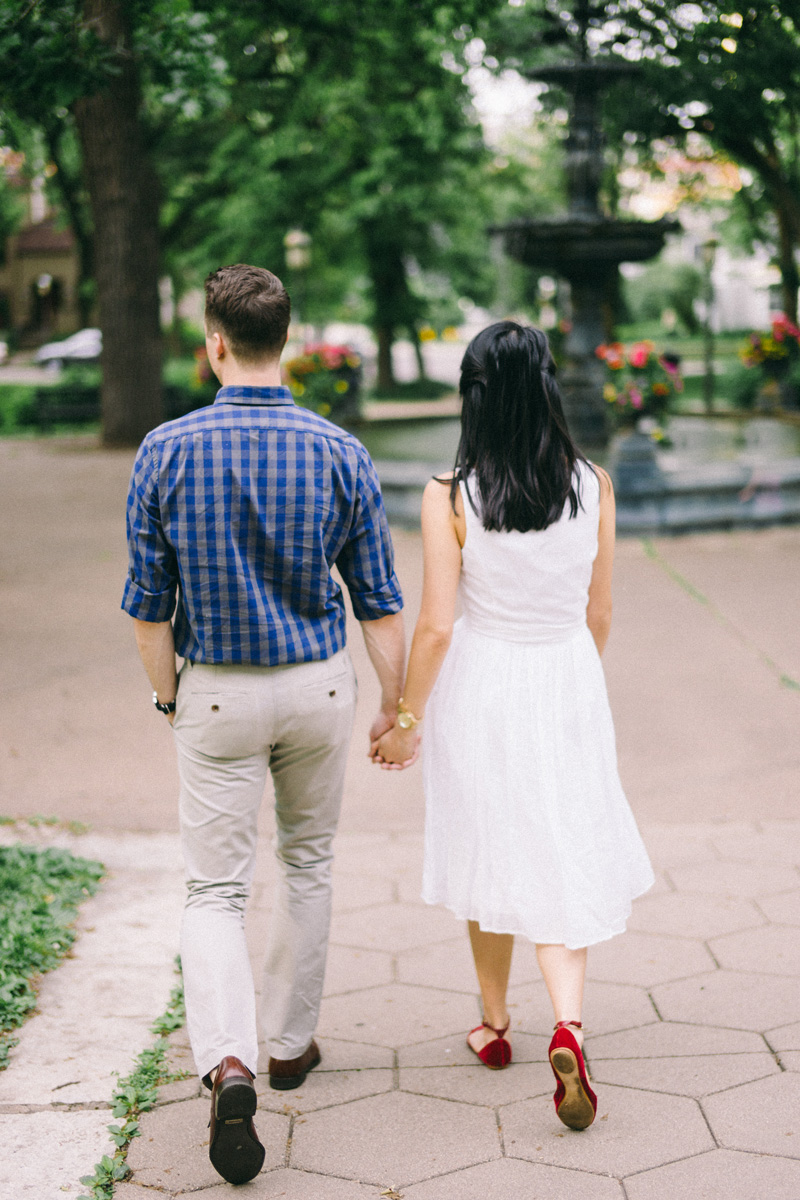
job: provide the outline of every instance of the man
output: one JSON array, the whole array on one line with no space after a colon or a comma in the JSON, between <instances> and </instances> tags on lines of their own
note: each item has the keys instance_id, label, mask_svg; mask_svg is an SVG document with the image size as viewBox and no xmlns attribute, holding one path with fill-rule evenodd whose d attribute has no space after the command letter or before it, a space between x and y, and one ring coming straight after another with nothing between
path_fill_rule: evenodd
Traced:
<instances>
[{"instance_id":1,"label":"man","mask_svg":"<svg viewBox=\"0 0 800 1200\"><path fill-rule=\"evenodd\" d=\"M298 1087L321 1058L314 1036L323 982L329 925L332 850L355 704L355 678L345 643L345 613L341 589L330 572L335 564L345 582L382 690L382 704L370 733L373 743L396 719L404 662L402 598L394 572L391 542L375 471L365 449L347 432L295 404L280 378L279 360L289 326L290 300L280 281L267 270L241 265L220 268L206 280L206 344L210 365L222 385L213 405L161 426L146 436L134 464L128 499L129 574L122 606L134 618L138 649L154 690L153 702L174 726L180 778L180 825L188 888L181 939L188 1030L199 1076L212 1091L210 1158L217 1171L231 1183L244 1183L259 1173L265 1154L254 1127L257 1044L254 990L242 923L254 867L257 812L269 769L274 783L279 881L267 948L261 1018L269 1053L269 1083L280 1090ZM185 660L178 677L175 654Z\"/></svg>"}]
</instances>

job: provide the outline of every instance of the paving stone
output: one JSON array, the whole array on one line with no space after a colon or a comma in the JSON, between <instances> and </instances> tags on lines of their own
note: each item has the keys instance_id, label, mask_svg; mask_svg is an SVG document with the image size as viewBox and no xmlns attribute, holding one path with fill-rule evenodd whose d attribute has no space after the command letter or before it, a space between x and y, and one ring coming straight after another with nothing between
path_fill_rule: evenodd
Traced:
<instances>
[{"instance_id":1,"label":"paving stone","mask_svg":"<svg viewBox=\"0 0 800 1200\"><path fill-rule=\"evenodd\" d=\"M417 949L404 951L398 955L398 978L402 982L462 991L477 994L479 989L472 955L466 933L462 932L461 936L451 941ZM512 959L510 982L511 987L541 979L534 946L523 939L517 938Z\"/></svg>"},{"instance_id":2,"label":"paving stone","mask_svg":"<svg viewBox=\"0 0 800 1200\"><path fill-rule=\"evenodd\" d=\"M397 984L368 989L346 996L337 996L323 1000L318 1031L322 1038L332 1037L393 1047L397 1047L440 1037L461 1030L467 1031L481 1019L475 998L454 992Z\"/></svg>"},{"instance_id":3,"label":"paving stone","mask_svg":"<svg viewBox=\"0 0 800 1200\"><path fill-rule=\"evenodd\" d=\"M544 1061L528 1064L516 1061L504 1070L491 1071L473 1058L473 1063L464 1066L458 1065L438 1067L409 1068L400 1070L400 1087L403 1091L485 1106L494 1107L552 1092L554 1087L553 1075L548 1062Z\"/></svg>"},{"instance_id":4,"label":"paving stone","mask_svg":"<svg viewBox=\"0 0 800 1200\"><path fill-rule=\"evenodd\" d=\"M231 1185L223 1183L218 1186L191 1193L193 1200L231 1200L232 1195L246 1197L250 1200L378 1200L374 1186L359 1184L351 1180L345 1180L298 1170L277 1169L260 1175L250 1183L237 1186L234 1194L231 1189ZM157 1200L153 1193L136 1189L136 1196L121 1197L117 1188L114 1200Z\"/></svg>"},{"instance_id":5,"label":"paving stone","mask_svg":"<svg viewBox=\"0 0 800 1200\"><path fill-rule=\"evenodd\" d=\"M334 871L333 882L333 913L337 914L360 910L365 908L392 903L394 899L394 884L390 877L380 875L358 874L349 874Z\"/></svg>"},{"instance_id":6,"label":"paving stone","mask_svg":"<svg viewBox=\"0 0 800 1200\"><path fill-rule=\"evenodd\" d=\"M53 1200L62 1195L77 1197L87 1189L79 1181L82 1176L92 1173L94 1166L104 1155L114 1151L106 1127L111 1122L108 1109L70 1112L45 1111L19 1114L0 1113L0 1192L6 1199Z\"/></svg>"},{"instance_id":7,"label":"paving stone","mask_svg":"<svg viewBox=\"0 0 800 1200\"><path fill-rule=\"evenodd\" d=\"M569 1130L558 1121L551 1099L540 1098L513 1104L501 1110L505 1152L509 1156L619 1177L712 1148L714 1143L696 1101L685 1098L605 1085L598 1092L598 1113L595 1122L588 1130L577 1132Z\"/></svg>"},{"instance_id":8,"label":"paving stone","mask_svg":"<svg viewBox=\"0 0 800 1200\"><path fill-rule=\"evenodd\" d=\"M341 1041L328 1036L322 1039L318 1036L322 1059L320 1065L314 1069L314 1074L320 1075L330 1071L343 1071L369 1069L393 1068L396 1055L391 1048L352 1041ZM264 1044L260 1042L259 1049L260 1074L267 1072L269 1055Z\"/></svg>"},{"instance_id":9,"label":"paving stone","mask_svg":"<svg viewBox=\"0 0 800 1200\"><path fill-rule=\"evenodd\" d=\"M383 1096L309 1114L303 1124L296 1123L293 1132L290 1166L401 1189L414 1182L502 1156L494 1113L487 1109L393 1091Z\"/></svg>"},{"instance_id":10,"label":"paving stone","mask_svg":"<svg viewBox=\"0 0 800 1200\"><path fill-rule=\"evenodd\" d=\"M422 887L422 863L420 855L420 862L414 867L410 866L406 872L396 878L397 898L401 903L415 903L427 907L421 899Z\"/></svg>"},{"instance_id":11,"label":"paving stone","mask_svg":"<svg viewBox=\"0 0 800 1200\"><path fill-rule=\"evenodd\" d=\"M771 921L785 925L800 926L800 889L791 891L779 893L768 897L759 897L758 906Z\"/></svg>"},{"instance_id":12,"label":"paving stone","mask_svg":"<svg viewBox=\"0 0 800 1200\"><path fill-rule=\"evenodd\" d=\"M640 826L643 839L650 855L661 866L673 866L707 862L710 858L717 857L711 845L708 830L702 826L696 828L683 823L676 825L658 825L645 823Z\"/></svg>"},{"instance_id":13,"label":"paving stone","mask_svg":"<svg viewBox=\"0 0 800 1200\"><path fill-rule=\"evenodd\" d=\"M460 933L459 925L451 914L439 909L402 904L374 906L367 911L344 914L333 918L331 926L331 942L336 944L395 952L453 939Z\"/></svg>"},{"instance_id":14,"label":"paving stone","mask_svg":"<svg viewBox=\"0 0 800 1200\"><path fill-rule=\"evenodd\" d=\"M787 1051L779 1053L780 1062L786 1071L796 1072L800 1071L800 1052L796 1051Z\"/></svg>"},{"instance_id":15,"label":"paving stone","mask_svg":"<svg viewBox=\"0 0 800 1200\"><path fill-rule=\"evenodd\" d=\"M796 1015L798 987L796 979L720 970L711 974L653 988L652 994L659 1011L665 1020L761 1031L776 1027Z\"/></svg>"},{"instance_id":16,"label":"paving stone","mask_svg":"<svg viewBox=\"0 0 800 1200\"><path fill-rule=\"evenodd\" d=\"M329 996L346 993L378 985L391 983L394 979L394 970L391 956L385 952L331 945L328 950L323 996Z\"/></svg>"},{"instance_id":17,"label":"paving stone","mask_svg":"<svg viewBox=\"0 0 800 1200\"><path fill-rule=\"evenodd\" d=\"M705 939L764 925L764 918L754 902L736 897L673 893L654 895L649 893L634 904L628 928L635 931L678 937Z\"/></svg>"},{"instance_id":18,"label":"paving stone","mask_svg":"<svg viewBox=\"0 0 800 1200\"><path fill-rule=\"evenodd\" d=\"M658 1021L658 1016L644 988L587 980L585 991L583 1014L584 1030L587 1035L592 1036L650 1024ZM514 1027L523 1031L547 1036L548 1044L552 1033L554 1021L552 1008L544 982L540 980L534 983L509 988L509 1009Z\"/></svg>"},{"instance_id":19,"label":"paving stone","mask_svg":"<svg viewBox=\"0 0 800 1200\"><path fill-rule=\"evenodd\" d=\"M800 1159L800 1076L793 1072L785 1072L773 1077L746 1084L707 1098L703 1103L709 1123L718 1141L727 1148L758 1152Z\"/></svg>"},{"instance_id":20,"label":"paving stone","mask_svg":"<svg viewBox=\"0 0 800 1200\"><path fill-rule=\"evenodd\" d=\"M769 1046L778 1051L800 1050L800 1022L784 1025L769 1031L765 1035Z\"/></svg>"},{"instance_id":21,"label":"paving stone","mask_svg":"<svg viewBox=\"0 0 800 1200\"><path fill-rule=\"evenodd\" d=\"M160 1105L193 1099L207 1094L202 1082L195 1074L191 1078L178 1080L162 1085L158 1090L158 1104Z\"/></svg>"},{"instance_id":22,"label":"paving stone","mask_svg":"<svg viewBox=\"0 0 800 1200\"><path fill-rule=\"evenodd\" d=\"M519 1159L505 1158L498 1162L486 1163L418 1184L404 1190L405 1200L487 1200L488 1196L495 1200L578 1200L624 1200L620 1182L600 1176L525 1162Z\"/></svg>"},{"instance_id":23,"label":"paving stone","mask_svg":"<svg viewBox=\"0 0 800 1200\"><path fill-rule=\"evenodd\" d=\"M716 938L708 946L721 967L735 970L780 975L800 976L800 939L791 929L769 926L762 929L748 931Z\"/></svg>"},{"instance_id":24,"label":"paving stone","mask_svg":"<svg viewBox=\"0 0 800 1200\"><path fill-rule=\"evenodd\" d=\"M54 1015L41 1011L28 1020L19 1032L20 1043L11 1053L9 1069L0 1073L0 1103L48 1105L52 1103L108 1103L117 1082L117 1072L127 1073L139 1053L152 1044L151 1020L111 1017L97 1013L89 1024L84 1018L79 1024L74 1020L66 1021L64 1013Z\"/></svg>"},{"instance_id":25,"label":"paving stone","mask_svg":"<svg viewBox=\"0 0 800 1200\"><path fill-rule=\"evenodd\" d=\"M127 1160L135 1183L174 1194L194 1191L219 1184L220 1177L211 1165L208 1155L210 1097L204 1097L165 1106L139 1117L141 1135L131 1142ZM284 1164L289 1117L263 1111L257 1114L256 1127L259 1137L266 1149L265 1170Z\"/></svg>"},{"instance_id":26,"label":"paving stone","mask_svg":"<svg viewBox=\"0 0 800 1200\"><path fill-rule=\"evenodd\" d=\"M466 1030L448 1037L400 1048L398 1052L398 1063L401 1068L420 1067L449 1067L454 1065L467 1066L475 1064L475 1056L466 1043ZM511 1033L513 1064L546 1062L550 1038L528 1034L512 1028Z\"/></svg>"},{"instance_id":27,"label":"paving stone","mask_svg":"<svg viewBox=\"0 0 800 1200\"><path fill-rule=\"evenodd\" d=\"M625 1179L625 1186L629 1200L664 1200L669 1197L687 1200L793 1200L800 1196L800 1163L785 1159L739 1153L726 1150L716 1150L662 1167Z\"/></svg>"},{"instance_id":28,"label":"paving stone","mask_svg":"<svg viewBox=\"0 0 800 1200\"><path fill-rule=\"evenodd\" d=\"M798 878L797 871L788 865L737 863L719 861L700 866L673 867L668 870L668 874L678 891L716 894L737 897L760 897L797 888Z\"/></svg>"},{"instance_id":29,"label":"paving stone","mask_svg":"<svg viewBox=\"0 0 800 1200\"><path fill-rule=\"evenodd\" d=\"M115 967L150 967L157 962L172 963L178 951L180 923L185 894L184 881L174 872L160 872L153 875L131 869L116 870L105 881L96 896L82 908L78 924L81 933L71 950L71 959L105 966L112 961Z\"/></svg>"},{"instance_id":30,"label":"paving stone","mask_svg":"<svg viewBox=\"0 0 800 1200\"><path fill-rule=\"evenodd\" d=\"M69 959L58 970L44 977L40 993L42 1009L55 1016L59 1011L74 1012L76 1008L83 1013L96 1012L113 1014L117 1017L139 1018L152 1022L154 1015L163 1012L168 1001L170 992L176 981L171 963L160 965L117 966L107 959L104 965L88 963L82 969L79 961Z\"/></svg>"},{"instance_id":31,"label":"paving stone","mask_svg":"<svg viewBox=\"0 0 800 1200\"><path fill-rule=\"evenodd\" d=\"M599 1061L592 1055L591 1062L592 1074L597 1083L607 1083L653 1091L699 1098L741 1084L779 1073L780 1069L773 1055L766 1050L758 1054L718 1055L700 1055L667 1058Z\"/></svg>"},{"instance_id":32,"label":"paving stone","mask_svg":"<svg viewBox=\"0 0 800 1200\"><path fill-rule=\"evenodd\" d=\"M758 1054L767 1048L761 1035L757 1033L665 1021L640 1028L593 1038L589 1046L593 1063L611 1060L644 1058L652 1059L691 1056L714 1055Z\"/></svg>"},{"instance_id":33,"label":"paving stone","mask_svg":"<svg viewBox=\"0 0 800 1200\"><path fill-rule=\"evenodd\" d=\"M781 829L766 829L755 832L728 831L713 835L711 839L721 859L747 862L759 861L800 866L800 832L795 828L785 827Z\"/></svg>"},{"instance_id":34,"label":"paving stone","mask_svg":"<svg viewBox=\"0 0 800 1200\"><path fill-rule=\"evenodd\" d=\"M301 1087L288 1091L273 1090L269 1085L267 1074L257 1076L257 1087L259 1111L263 1110L287 1114L302 1114L389 1091L394 1087L394 1070L385 1068L347 1071L310 1072Z\"/></svg>"},{"instance_id":35,"label":"paving stone","mask_svg":"<svg viewBox=\"0 0 800 1200\"><path fill-rule=\"evenodd\" d=\"M422 835L362 834L350 834L338 836L335 845L335 868L342 873L375 875L393 878L405 876L411 878L419 873L422 861L423 845Z\"/></svg>"},{"instance_id":36,"label":"paving stone","mask_svg":"<svg viewBox=\"0 0 800 1200\"><path fill-rule=\"evenodd\" d=\"M587 975L589 979L612 983L634 983L644 987L701 973L713 966L713 960L701 942L644 933L627 932L619 936L592 947L588 956Z\"/></svg>"}]
</instances>

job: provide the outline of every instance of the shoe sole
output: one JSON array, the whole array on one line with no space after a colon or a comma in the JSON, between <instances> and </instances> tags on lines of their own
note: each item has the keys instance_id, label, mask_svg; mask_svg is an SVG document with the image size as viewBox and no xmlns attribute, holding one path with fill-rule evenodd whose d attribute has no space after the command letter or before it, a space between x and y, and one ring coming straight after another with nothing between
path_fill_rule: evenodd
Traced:
<instances>
[{"instance_id":1,"label":"shoe sole","mask_svg":"<svg viewBox=\"0 0 800 1200\"><path fill-rule=\"evenodd\" d=\"M566 1093L557 1110L558 1118L569 1128L580 1131L591 1125L595 1117L595 1110L583 1086L580 1076L578 1061L573 1051L567 1048L561 1047L552 1051L550 1058L551 1066L564 1087Z\"/></svg>"},{"instance_id":2,"label":"shoe sole","mask_svg":"<svg viewBox=\"0 0 800 1200\"><path fill-rule=\"evenodd\" d=\"M251 1120L256 1111L257 1099L255 1090L250 1082L233 1078L222 1083L215 1097L215 1131L213 1143L209 1146L209 1156L214 1169L227 1181L236 1185L247 1182L259 1174L265 1158L265 1148L251 1133Z\"/></svg>"},{"instance_id":3,"label":"shoe sole","mask_svg":"<svg viewBox=\"0 0 800 1200\"><path fill-rule=\"evenodd\" d=\"M270 1087L275 1090L292 1090L302 1085L306 1078L307 1074L317 1066L321 1061L321 1053L317 1055L305 1069L305 1070L295 1075L289 1076L282 1076L270 1074L269 1079Z\"/></svg>"}]
</instances>

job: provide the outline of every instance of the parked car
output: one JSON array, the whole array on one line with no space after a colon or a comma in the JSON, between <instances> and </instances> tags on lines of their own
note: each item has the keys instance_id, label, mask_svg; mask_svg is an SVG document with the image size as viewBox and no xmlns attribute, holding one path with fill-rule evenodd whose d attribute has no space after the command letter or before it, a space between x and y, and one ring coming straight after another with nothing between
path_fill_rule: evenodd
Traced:
<instances>
[{"instance_id":1,"label":"parked car","mask_svg":"<svg viewBox=\"0 0 800 1200\"><path fill-rule=\"evenodd\" d=\"M94 362L99 359L102 348L102 335L100 330L95 328L86 328L59 342L48 343L39 348L35 355L35 362L40 365L60 367L69 362Z\"/></svg>"}]
</instances>

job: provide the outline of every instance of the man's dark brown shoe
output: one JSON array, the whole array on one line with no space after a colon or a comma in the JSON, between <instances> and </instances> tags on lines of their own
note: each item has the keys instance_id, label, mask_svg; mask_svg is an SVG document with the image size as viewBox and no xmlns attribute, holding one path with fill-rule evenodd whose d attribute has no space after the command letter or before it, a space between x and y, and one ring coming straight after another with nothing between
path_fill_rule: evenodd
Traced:
<instances>
[{"instance_id":1,"label":"man's dark brown shoe","mask_svg":"<svg viewBox=\"0 0 800 1200\"><path fill-rule=\"evenodd\" d=\"M316 1042L312 1040L307 1050L299 1057L288 1060L275 1059L271 1057L269 1061L269 1081L272 1088L278 1090L290 1090L299 1087L304 1081L308 1072L318 1065L321 1060L321 1055Z\"/></svg>"},{"instance_id":2,"label":"man's dark brown shoe","mask_svg":"<svg viewBox=\"0 0 800 1200\"><path fill-rule=\"evenodd\" d=\"M216 1171L227 1181L234 1184L242 1184L254 1178L261 1171L266 1151L258 1139L252 1118L258 1105L252 1074L235 1056L225 1056L218 1066L212 1090L209 1153L210 1160Z\"/></svg>"}]
</instances>

